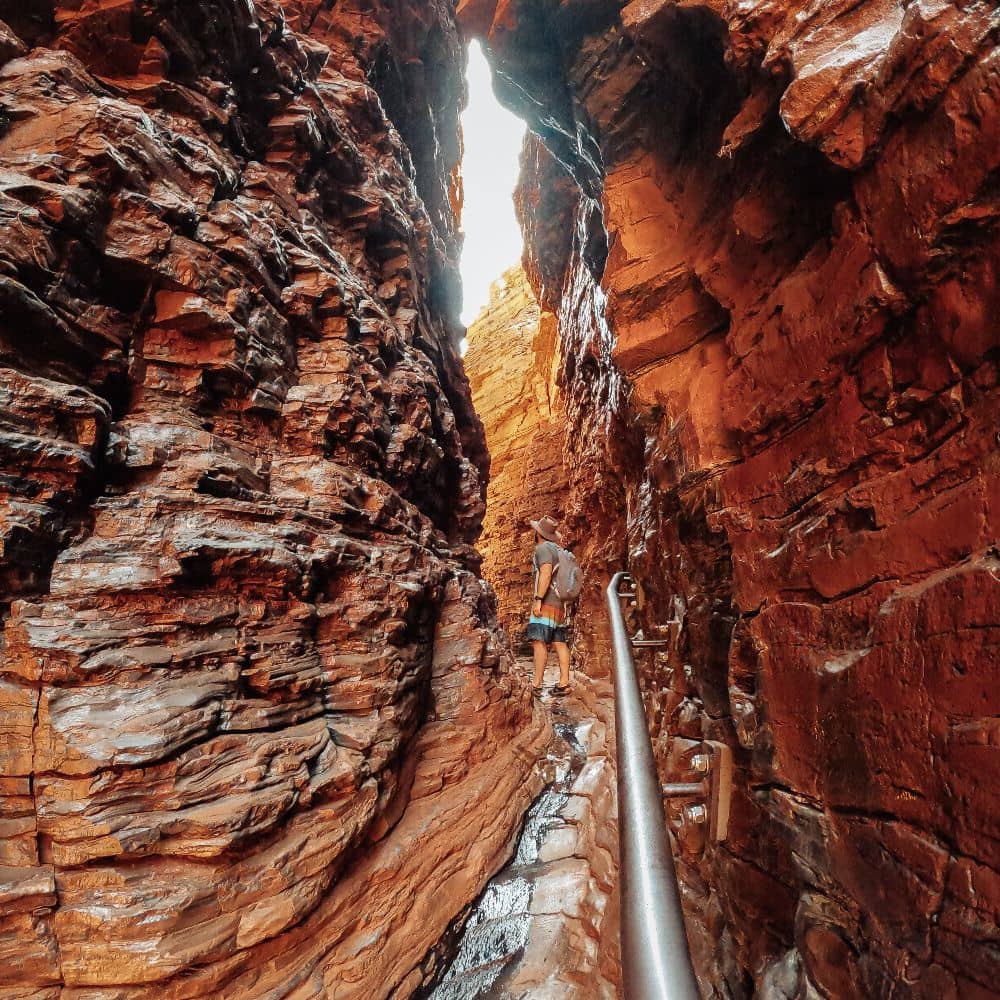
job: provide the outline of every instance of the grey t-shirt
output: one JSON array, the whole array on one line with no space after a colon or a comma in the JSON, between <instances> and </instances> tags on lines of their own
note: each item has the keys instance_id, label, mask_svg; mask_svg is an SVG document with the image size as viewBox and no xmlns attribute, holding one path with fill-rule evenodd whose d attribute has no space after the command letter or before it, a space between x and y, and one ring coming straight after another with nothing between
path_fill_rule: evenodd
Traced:
<instances>
[{"instance_id":1,"label":"grey t-shirt","mask_svg":"<svg viewBox=\"0 0 1000 1000\"><path fill-rule=\"evenodd\" d=\"M533 596L538 594L538 580L541 566L548 564L553 565L553 577L542 603L561 608L562 604L553 587L556 567L559 559L559 548L555 543L548 541L543 541L536 545L533 559L534 573L534 585Z\"/></svg>"}]
</instances>

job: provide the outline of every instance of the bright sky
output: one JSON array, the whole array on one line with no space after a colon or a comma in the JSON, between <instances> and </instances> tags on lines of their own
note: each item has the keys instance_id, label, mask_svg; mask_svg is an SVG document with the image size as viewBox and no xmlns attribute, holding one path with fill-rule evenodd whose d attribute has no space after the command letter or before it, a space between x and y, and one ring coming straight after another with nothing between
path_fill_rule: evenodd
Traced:
<instances>
[{"instance_id":1,"label":"bright sky","mask_svg":"<svg viewBox=\"0 0 1000 1000\"><path fill-rule=\"evenodd\" d=\"M472 42L469 48L468 73L469 104L462 117L465 150L462 166L464 193L462 220L465 240L461 263L464 291L463 323L470 324L489 299L489 285L521 258L522 238L514 213L512 194L518 176L519 156L526 125L499 104L492 90L490 69L478 42Z\"/></svg>"}]
</instances>

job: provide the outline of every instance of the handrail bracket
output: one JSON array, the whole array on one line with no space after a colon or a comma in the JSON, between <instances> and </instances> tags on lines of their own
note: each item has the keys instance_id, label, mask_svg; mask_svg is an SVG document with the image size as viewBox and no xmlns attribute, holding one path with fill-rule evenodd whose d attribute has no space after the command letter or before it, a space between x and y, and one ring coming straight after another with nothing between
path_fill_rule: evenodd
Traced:
<instances>
[{"instance_id":1,"label":"handrail bracket","mask_svg":"<svg viewBox=\"0 0 1000 1000\"><path fill-rule=\"evenodd\" d=\"M668 771L682 780L663 784L662 789L664 798L696 798L704 800L704 811L685 811L687 818L701 817L698 821L706 823L706 842L722 842L728 835L733 783L733 750L724 743L710 740L698 741L675 738L668 761Z\"/></svg>"}]
</instances>

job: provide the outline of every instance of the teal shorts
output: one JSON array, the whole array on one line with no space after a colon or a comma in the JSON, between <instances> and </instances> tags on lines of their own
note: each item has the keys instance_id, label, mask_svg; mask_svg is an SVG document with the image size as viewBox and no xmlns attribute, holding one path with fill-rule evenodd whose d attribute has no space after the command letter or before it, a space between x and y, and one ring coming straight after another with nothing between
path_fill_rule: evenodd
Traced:
<instances>
[{"instance_id":1,"label":"teal shorts","mask_svg":"<svg viewBox=\"0 0 1000 1000\"><path fill-rule=\"evenodd\" d=\"M567 630L565 624L559 624L550 618L541 616L531 615L525 630L525 638L530 641L540 641L548 645L554 642L567 644Z\"/></svg>"}]
</instances>

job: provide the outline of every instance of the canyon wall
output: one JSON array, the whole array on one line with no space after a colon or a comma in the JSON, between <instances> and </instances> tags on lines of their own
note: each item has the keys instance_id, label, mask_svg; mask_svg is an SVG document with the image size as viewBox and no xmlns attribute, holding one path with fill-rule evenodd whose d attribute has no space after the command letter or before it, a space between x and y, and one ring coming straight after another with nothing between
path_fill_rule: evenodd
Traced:
<instances>
[{"instance_id":1,"label":"canyon wall","mask_svg":"<svg viewBox=\"0 0 1000 1000\"><path fill-rule=\"evenodd\" d=\"M591 409L585 396L579 399L574 422L569 419L558 376L562 351L557 315L541 308L523 267L509 269L491 288L491 299L467 331L468 348L464 360L477 414L482 418L491 460L485 515L477 547L483 556L483 574L497 592L498 618L518 650L528 651L518 639L526 624L533 584L534 534L528 521L549 513L563 526L566 541L589 565L581 594L572 611L570 636L573 670L604 678L610 677L610 644L604 600L607 573L602 571L597 553L608 552L608 566L625 558L616 538L603 539L587 530L587 509L598 496L593 487L573 490L570 483L588 484L592 466L580 471L573 481L572 463L578 426L601 414ZM531 176L527 165L524 179Z\"/></svg>"},{"instance_id":2,"label":"canyon wall","mask_svg":"<svg viewBox=\"0 0 1000 1000\"><path fill-rule=\"evenodd\" d=\"M482 534L478 546L483 556L483 574L497 593L499 619L511 637L524 628L532 595L534 534L528 522L548 513L560 521L563 514L565 475L563 464L564 412L555 378L559 355L556 316L542 312L522 267L510 268L491 288L490 300L466 332L468 345L464 360L475 408L482 417L491 461Z\"/></svg>"},{"instance_id":3,"label":"canyon wall","mask_svg":"<svg viewBox=\"0 0 1000 1000\"><path fill-rule=\"evenodd\" d=\"M1000 743L997 730L1000 611L998 391L1000 284L1000 25L995 3L931 0L812 3L645 0L460 0L459 21L485 40L501 97L530 127L518 204L528 242L523 263L543 309L557 315L562 355L558 378L567 418L565 523L595 579L626 563L641 585L637 622L670 640L664 652L643 652L642 681L664 776L674 737L721 739L737 751L737 795L727 843L681 855L680 874L692 946L707 996L974 998L997 996L1000 910Z\"/></svg>"},{"instance_id":4,"label":"canyon wall","mask_svg":"<svg viewBox=\"0 0 1000 1000\"><path fill-rule=\"evenodd\" d=\"M0 868L0 995L19 998L406 997L430 974L437 940L505 857L539 782L533 766L549 732L510 668L475 551L488 459L458 355L457 225L463 56L449 3L230 0L0 3Z\"/></svg>"}]
</instances>

